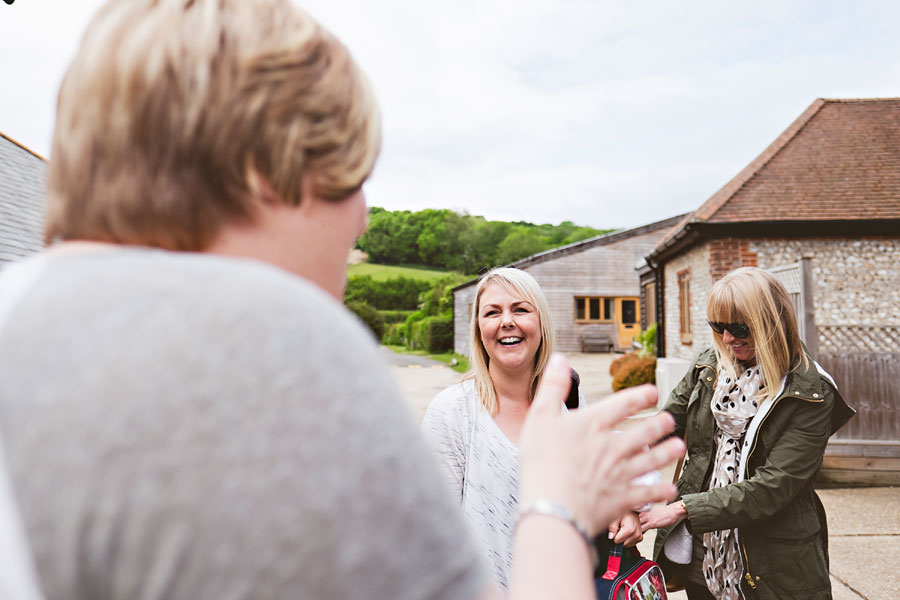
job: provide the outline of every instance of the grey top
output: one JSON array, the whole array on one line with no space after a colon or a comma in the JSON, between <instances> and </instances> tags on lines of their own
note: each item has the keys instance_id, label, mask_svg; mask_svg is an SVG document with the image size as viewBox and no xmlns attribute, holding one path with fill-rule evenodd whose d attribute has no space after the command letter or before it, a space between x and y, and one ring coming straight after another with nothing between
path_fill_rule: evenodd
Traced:
<instances>
[{"instance_id":1,"label":"grey top","mask_svg":"<svg viewBox=\"0 0 900 600\"><path fill-rule=\"evenodd\" d=\"M472 378L440 391L430 403L422 424L423 433L438 458L454 500L462 505L470 527L478 540L494 579L504 589L508 589L511 570L515 527L518 511L518 449L501 430L481 402Z\"/></svg>"},{"instance_id":2,"label":"grey top","mask_svg":"<svg viewBox=\"0 0 900 600\"><path fill-rule=\"evenodd\" d=\"M482 404L473 379L468 378L443 390L435 396L429 405L422 423L423 434L437 457L454 500L461 504L469 525L480 545L495 582L503 589L508 589L512 566L515 526L518 515L518 448L503 432ZM585 398L579 388L579 406L585 405Z\"/></svg>"},{"instance_id":3,"label":"grey top","mask_svg":"<svg viewBox=\"0 0 900 600\"><path fill-rule=\"evenodd\" d=\"M125 248L78 255L42 256L7 269L0 279L0 299L7 275L18 269L40 271L0 327L0 420L12 479L46 599L210 600L284 598L446 599L475 597L488 583L457 506L449 499L414 422L377 355L374 341L344 309L312 285L260 262Z\"/></svg>"}]
</instances>

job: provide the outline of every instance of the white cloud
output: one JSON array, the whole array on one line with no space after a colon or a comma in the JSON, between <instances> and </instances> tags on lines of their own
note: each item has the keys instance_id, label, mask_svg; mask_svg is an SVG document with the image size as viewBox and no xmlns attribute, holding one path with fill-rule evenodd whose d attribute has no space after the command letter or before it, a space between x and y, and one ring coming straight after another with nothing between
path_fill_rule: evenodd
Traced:
<instances>
[{"instance_id":1,"label":"white cloud","mask_svg":"<svg viewBox=\"0 0 900 600\"><path fill-rule=\"evenodd\" d=\"M802 0L647 2L572 0L460 0L456 2L393 0L313 0L301 4L343 39L372 80L384 115L385 149L368 192L371 203L393 209L452 208L493 218L556 222L569 220L598 227L633 226L695 208L756 156L817 97L900 96L900 48L895 31L900 5L891 1L846 2ZM48 149L56 86L88 17L100 1L22 0L0 9L0 82L0 130L45 153Z\"/></svg>"}]
</instances>

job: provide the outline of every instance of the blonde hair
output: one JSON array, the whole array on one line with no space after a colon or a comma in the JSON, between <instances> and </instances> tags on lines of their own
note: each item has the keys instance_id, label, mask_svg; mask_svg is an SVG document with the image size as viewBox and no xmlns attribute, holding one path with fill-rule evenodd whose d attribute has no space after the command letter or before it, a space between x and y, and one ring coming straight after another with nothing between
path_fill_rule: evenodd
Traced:
<instances>
[{"instance_id":1,"label":"blonde hair","mask_svg":"<svg viewBox=\"0 0 900 600\"><path fill-rule=\"evenodd\" d=\"M273 201L295 206L301 203L301 179L308 173L316 196L337 202L355 193L370 174L380 149L380 120L369 84L345 47L308 15L286 0L109 0L93 18L61 85L48 179L47 239L81 239L153 246L174 250L203 251L227 222L253 222L256 206Z\"/></svg>"},{"instance_id":2,"label":"blonde hair","mask_svg":"<svg viewBox=\"0 0 900 600\"><path fill-rule=\"evenodd\" d=\"M540 321L542 339L535 356L530 392L533 398L554 346L552 321L546 297L536 280L527 272L514 268L505 267L493 269L482 276L476 287L470 323L470 352L471 368L466 378L474 378L477 392L485 409L494 417L500 409L489 370L489 357L482 341L478 319L481 295L489 285L499 285L511 294L529 302L534 306Z\"/></svg>"},{"instance_id":3,"label":"blonde hair","mask_svg":"<svg viewBox=\"0 0 900 600\"><path fill-rule=\"evenodd\" d=\"M780 382L791 370L801 365L808 369L808 361L803 350L793 305L784 286L767 271L753 267L743 267L730 272L712 286L707 299L707 316L709 321L747 324L751 334L757 362L761 368L766 387L763 395L772 400L777 395ZM723 365L733 378L738 374L738 365L731 349L723 343L721 334L713 333L713 340L719 364Z\"/></svg>"}]
</instances>

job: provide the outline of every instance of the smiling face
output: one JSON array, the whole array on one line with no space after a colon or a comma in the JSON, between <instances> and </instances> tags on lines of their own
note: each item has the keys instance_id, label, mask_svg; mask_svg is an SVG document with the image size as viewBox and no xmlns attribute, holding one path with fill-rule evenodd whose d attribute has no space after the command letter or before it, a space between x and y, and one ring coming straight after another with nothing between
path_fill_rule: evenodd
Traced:
<instances>
[{"instance_id":1,"label":"smiling face","mask_svg":"<svg viewBox=\"0 0 900 600\"><path fill-rule=\"evenodd\" d=\"M723 344L731 350L735 358L746 366L750 367L756 365L756 352L752 332L747 338L741 339L735 338L726 328L721 335Z\"/></svg>"},{"instance_id":2,"label":"smiling face","mask_svg":"<svg viewBox=\"0 0 900 600\"><path fill-rule=\"evenodd\" d=\"M484 288L478 303L478 325L482 344L489 358L489 369L500 368L512 371L521 370L530 374L534 368L536 355L542 340L541 323L537 308L530 302L497 284L490 284Z\"/></svg>"}]
</instances>

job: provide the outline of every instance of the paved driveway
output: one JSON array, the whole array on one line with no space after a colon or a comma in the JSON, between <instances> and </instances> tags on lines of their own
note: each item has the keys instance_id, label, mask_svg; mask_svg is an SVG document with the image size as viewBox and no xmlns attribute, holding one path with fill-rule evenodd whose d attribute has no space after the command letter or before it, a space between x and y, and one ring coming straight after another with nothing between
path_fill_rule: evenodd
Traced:
<instances>
[{"instance_id":1,"label":"paved driveway","mask_svg":"<svg viewBox=\"0 0 900 600\"><path fill-rule=\"evenodd\" d=\"M426 358L396 353L382 346L381 353L405 398L419 421L423 417L429 402L441 390L461 380L462 376L442 363ZM566 355L572 367L579 373L582 390L589 404L611 393L612 378L609 374L609 364L619 355L598 353L594 354L576 353L567 353Z\"/></svg>"},{"instance_id":2,"label":"paved driveway","mask_svg":"<svg viewBox=\"0 0 900 600\"><path fill-rule=\"evenodd\" d=\"M423 418L428 404L436 394L445 388L461 380L461 374L453 370L442 363L427 358L396 353L387 348L382 346L381 353L402 394L419 422Z\"/></svg>"}]
</instances>

